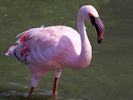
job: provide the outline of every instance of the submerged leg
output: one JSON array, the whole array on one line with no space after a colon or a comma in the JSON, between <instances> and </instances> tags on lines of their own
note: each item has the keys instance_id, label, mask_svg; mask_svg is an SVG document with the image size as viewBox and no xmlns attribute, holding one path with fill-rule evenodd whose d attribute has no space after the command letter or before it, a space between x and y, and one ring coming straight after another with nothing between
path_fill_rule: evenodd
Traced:
<instances>
[{"instance_id":1,"label":"submerged leg","mask_svg":"<svg viewBox=\"0 0 133 100\"><path fill-rule=\"evenodd\" d=\"M55 71L55 75L53 88L53 96L56 97L58 93L58 87L59 79L62 71L63 70L59 69Z\"/></svg>"},{"instance_id":2,"label":"submerged leg","mask_svg":"<svg viewBox=\"0 0 133 100\"><path fill-rule=\"evenodd\" d=\"M28 95L28 99L30 99L34 90L34 87L31 87L29 92Z\"/></svg>"},{"instance_id":3,"label":"submerged leg","mask_svg":"<svg viewBox=\"0 0 133 100\"><path fill-rule=\"evenodd\" d=\"M47 73L47 70L44 70L37 66L34 66L30 65L29 68L32 73L32 79L30 91L28 93L28 99L30 99L34 90L37 86L39 82L43 76L44 75Z\"/></svg>"}]
</instances>

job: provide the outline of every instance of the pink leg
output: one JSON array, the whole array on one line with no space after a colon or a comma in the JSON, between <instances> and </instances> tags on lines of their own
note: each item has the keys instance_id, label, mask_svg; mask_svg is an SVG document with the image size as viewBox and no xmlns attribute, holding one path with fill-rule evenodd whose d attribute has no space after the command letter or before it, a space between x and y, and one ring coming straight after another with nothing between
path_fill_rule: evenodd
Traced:
<instances>
[{"instance_id":1,"label":"pink leg","mask_svg":"<svg viewBox=\"0 0 133 100\"><path fill-rule=\"evenodd\" d=\"M31 87L29 92L28 95L28 99L30 99L34 90L34 87Z\"/></svg>"},{"instance_id":2,"label":"pink leg","mask_svg":"<svg viewBox=\"0 0 133 100\"><path fill-rule=\"evenodd\" d=\"M58 86L59 78L57 78L55 77L54 81L53 92L53 96L56 97L58 92Z\"/></svg>"}]
</instances>

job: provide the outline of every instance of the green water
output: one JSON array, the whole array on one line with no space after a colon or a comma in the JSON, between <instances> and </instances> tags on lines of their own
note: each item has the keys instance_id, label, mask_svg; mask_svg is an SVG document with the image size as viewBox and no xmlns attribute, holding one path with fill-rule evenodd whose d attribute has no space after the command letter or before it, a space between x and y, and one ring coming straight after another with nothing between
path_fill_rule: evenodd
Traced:
<instances>
[{"instance_id":1,"label":"green water","mask_svg":"<svg viewBox=\"0 0 133 100\"><path fill-rule=\"evenodd\" d=\"M133 15L133 1L131 0L0 0L0 100L26 100L26 94L29 88L31 79L31 75L28 70L26 66L13 58L5 57L4 54L8 47L14 43L15 43L15 36L20 33L30 28L35 27L54 25L61 24L70 26L76 29L76 15L78 10L81 5L90 4L94 5L99 11L101 17L104 22L106 29L105 39L101 45L98 45L96 41L95 31L90 24L87 24L87 28L93 49L93 58L90 67L80 70L65 69L61 77L59 85L59 95L57 100L133 100L133 62L132 58L133 50L133 35L132 31ZM51 93L53 82L53 73L51 72L46 76L45 76L36 89L33 95L32 100L52 100Z\"/></svg>"}]
</instances>

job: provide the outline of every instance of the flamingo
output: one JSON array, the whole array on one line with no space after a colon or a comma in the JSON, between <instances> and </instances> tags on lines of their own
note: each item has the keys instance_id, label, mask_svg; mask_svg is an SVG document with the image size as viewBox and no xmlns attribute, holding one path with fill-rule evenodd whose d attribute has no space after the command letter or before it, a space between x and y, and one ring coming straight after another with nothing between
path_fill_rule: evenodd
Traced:
<instances>
[{"instance_id":1,"label":"flamingo","mask_svg":"<svg viewBox=\"0 0 133 100\"><path fill-rule=\"evenodd\" d=\"M7 52L6 53L7 56L11 56L22 62L27 65L30 70L32 74L31 87L28 93L28 95L29 99L32 95L34 89L45 74L46 75L51 69L54 73L53 96L57 96L57 92L59 80L60 77L63 69L67 67L68 68L78 69L81 68L85 68L90 65L90 64L92 57L92 48L89 39L87 35L86 28L84 22L86 21L90 21L93 26L95 27L97 34L97 40L99 45L104 37L104 25L99 16L98 12L94 6L90 5L85 5L80 8L78 13L77 16L77 24L78 32L72 28L70 27L61 25L44 27L32 28L28 30L23 32L16 37L17 39L17 43L9 48Z\"/></svg>"}]
</instances>

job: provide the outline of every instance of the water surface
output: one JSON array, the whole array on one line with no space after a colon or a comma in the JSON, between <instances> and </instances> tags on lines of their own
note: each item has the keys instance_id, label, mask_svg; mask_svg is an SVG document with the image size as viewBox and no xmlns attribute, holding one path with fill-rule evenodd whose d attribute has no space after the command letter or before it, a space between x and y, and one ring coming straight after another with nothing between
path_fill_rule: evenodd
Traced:
<instances>
[{"instance_id":1,"label":"water surface","mask_svg":"<svg viewBox=\"0 0 133 100\"><path fill-rule=\"evenodd\" d=\"M98 10L102 20L103 20L106 28L105 40L103 41L101 45L97 45L95 33L94 28L87 23L87 30L93 49L93 57L91 65L86 69L78 70L66 69L64 70L60 80L59 91L59 95L57 100L133 100L133 63L132 59L133 49L133 36L132 31L133 15L132 10L133 12L133 0L70 0L0 0L0 62L0 100L26 100L26 96L30 85L31 74L29 72L27 67L13 58L5 57L4 54L8 47L14 43L15 43L15 36L20 33L30 28L35 27L54 25L60 24L67 25L76 29L76 15L78 10L80 6L87 4L91 4L95 6ZM51 72L46 76L45 76L36 89L33 95L32 100L52 100L51 93L53 82L53 73Z\"/></svg>"}]
</instances>

